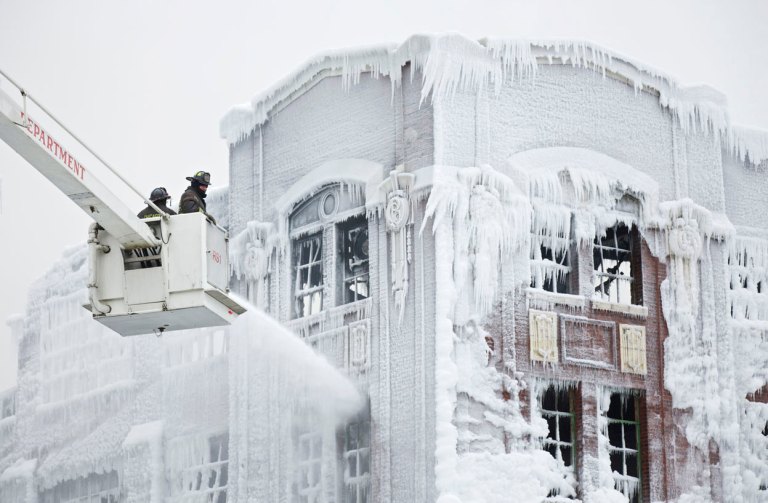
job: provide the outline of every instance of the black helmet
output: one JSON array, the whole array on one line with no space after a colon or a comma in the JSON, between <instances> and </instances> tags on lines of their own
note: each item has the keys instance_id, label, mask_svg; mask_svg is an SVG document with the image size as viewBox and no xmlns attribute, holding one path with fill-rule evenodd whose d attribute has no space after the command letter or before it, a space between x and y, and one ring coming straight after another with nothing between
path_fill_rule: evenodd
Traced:
<instances>
[{"instance_id":1,"label":"black helmet","mask_svg":"<svg viewBox=\"0 0 768 503\"><path fill-rule=\"evenodd\" d=\"M163 200L170 198L170 196L167 191L164 187L158 187L153 190L150 196L150 201L155 202Z\"/></svg>"},{"instance_id":2,"label":"black helmet","mask_svg":"<svg viewBox=\"0 0 768 503\"><path fill-rule=\"evenodd\" d=\"M210 173L203 171L197 171L193 177L186 177L186 180L196 182L201 185L211 185L210 180Z\"/></svg>"}]
</instances>

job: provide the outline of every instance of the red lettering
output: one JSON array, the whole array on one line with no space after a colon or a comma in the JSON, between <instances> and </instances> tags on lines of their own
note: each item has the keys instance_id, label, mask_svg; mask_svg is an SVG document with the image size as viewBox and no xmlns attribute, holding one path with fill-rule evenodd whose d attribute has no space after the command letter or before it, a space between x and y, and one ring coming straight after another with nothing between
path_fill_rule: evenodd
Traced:
<instances>
[{"instance_id":1,"label":"red lettering","mask_svg":"<svg viewBox=\"0 0 768 503\"><path fill-rule=\"evenodd\" d=\"M81 164L68 152L49 134L30 118L21 112L22 121L26 120L26 128L31 135L41 143L43 147L47 148L51 154L72 171L74 176L78 177L82 180L84 179L86 168Z\"/></svg>"}]
</instances>

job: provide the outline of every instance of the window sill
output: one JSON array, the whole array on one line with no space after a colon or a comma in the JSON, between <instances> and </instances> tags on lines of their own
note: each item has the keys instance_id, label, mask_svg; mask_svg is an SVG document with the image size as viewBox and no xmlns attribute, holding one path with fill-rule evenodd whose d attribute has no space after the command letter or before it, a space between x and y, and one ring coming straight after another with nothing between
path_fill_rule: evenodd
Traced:
<instances>
[{"instance_id":1,"label":"window sill","mask_svg":"<svg viewBox=\"0 0 768 503\"><path fill-rule=\"evenodd\" d=\"M618 313L644 319L648 317L648 308L644 306L638 305L624 304L609 302L598 300L592 300L592 309L594 310Z\"/></svg>"},{"instance_id":2,"label":"window sill","mask_svg":"<svg viewBox=\"0 0 768 503\"><path fill-rule=\"evenodd\" d=\"M583 310L586 306L586 300L584 296L570 294L558 293L548 291L529 287L527 293L528 304L530 308L548 310L555 306L563 306L571 308L573 310Z\"/></svg>"},{"instance_id":3,"label":"window sill","mask_svg":"<svg viewBox=\"0 0 768 503\"><path fill-rule=\"evenodd\" d=\"M371 298L356 301L331 308L321 310L320 312L305 317L293 319L285 323L286 327L301 337L304 338L321 333L337 329L345 325L345 319L351 315L357 321L370 317L372 302Z\"/></svg>"}]
</instances>

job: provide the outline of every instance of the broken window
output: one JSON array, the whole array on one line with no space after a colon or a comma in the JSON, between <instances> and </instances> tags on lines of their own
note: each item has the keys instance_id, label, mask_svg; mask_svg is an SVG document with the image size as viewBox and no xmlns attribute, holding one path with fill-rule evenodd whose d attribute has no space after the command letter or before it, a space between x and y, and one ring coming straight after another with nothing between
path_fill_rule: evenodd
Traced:
<instances>
[{"instance_id":1,"label":"broken window","mask_svg":"<svg viewBox=\"0 0 768 503\"><path fill-rule=\"evenodd\" d=\"M343 438L343 479L344 485L342 502L347 503L367 503L369 499L370 486L371 428L370 409L368 405L365 410L345 426Z\"/></svg>"},{"instance_id":2,"label":"broken window","mask_svg":"<svg viewBox=\"0 0 768 503\"><path fill-rule=\"evenodd\" d=\"M575 416L573 395L574 391L572 388L551 385L545 389L540 398L541 402L541 415L547 422L549 428L547 436L544 440L544 448L556 459L561 462L567 467L573 467L575 463Z\"/></svg>"},{"instance_id":3,"label":"broken window","mask_svg":"<svg viewBox=\"0 0 768 503\"><path fill-rule=\"evenodd\" d=\"M352 219L339 227L343 240L340 259L343 272L343 290L341 302L345 304L368 298L370 294L369 289L369 245L367 220L363 216Z\"/></svg>"},{"instance_id":4,"label":"broken window","mask_svg":"<svg viewBox=\"0 0 768 503\"><path fill-rule=\"evenodd\" d=\"M323 259L322 232L295 240L293 250L294 278L294 317L299 318L318 313L322 310L323 298Z\"/></svg>"},{"instance_id":5,"label":"broken window","mask_svg":"<svg viewBox=\"0 0 768 503\"><path fill-rule=\"evenodd\" d=\"M569 250L568 246L553 249L552 247L541 244L542 239L532 239L532 251L531 258L532 262L531 281L531 287L557 293L571 293L570 284L570 275L571 269L569 261Z\"/></svg>"},{"instance_id":6,"label":"broken window","mask_svg":"<svg viewBox=\"0 0 768 503\"><path fill-rule=\"evenodd\" d=\"M571 232L571 217L569 208L556 210L559 214L557 219L552 219L551 208L546 211L542 208L536 208L534 214L530 254L531 262L531 287L557 293L573 293L572 279L571 249L572 245ZM560 222L559 227L552 222Z\"/></svg>"},{"instance_id":7,"label":"broken window","mask_svg":"<svg viewBox=\"0 0 768 503\"><path fill-rule=\"evenodd\" d=\"M353 188L336 184L324 188L295 207L289 221L292 244L293 299L294 303L292 318L301 318L319 313L326 308L366 299L370 296L368 229L364 202Z\"/></svg>"},{"instance_id":8,"label":"broken window","mask_svg":"<svg viewBox=\"0 0 768 503\"><path fill-rule=\"evenodd\" d=\"M595 240L593 249L594 283L594 299L615 303L642 305L642 282L640 278L640 267L639 240L635 229L630 230L625 224L617 224L605 230L605 237L598 236Z\"/></svg>"},{"instance_id":9,"label":"broken window","mask_svg":"<svg viewBox=\"0 0 768 503\"><path fill-rule=\"evenodd\" d=\"M639 406L639 397L630 394L614 393L610 395L610 404L606 415L610 462L616 489L622 492L628 499L630 503L639 503L642 499L640 433Z\"/></svg>"}]
</instances>

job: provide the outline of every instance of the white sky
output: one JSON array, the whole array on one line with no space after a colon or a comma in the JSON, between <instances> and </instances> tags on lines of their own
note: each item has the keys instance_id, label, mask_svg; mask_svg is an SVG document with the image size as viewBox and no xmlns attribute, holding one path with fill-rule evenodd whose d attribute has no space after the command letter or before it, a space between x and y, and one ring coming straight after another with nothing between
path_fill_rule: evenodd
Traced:
<instances>
[{"instance_id":1,"label":"white sky","mask_svg":"<svg viewBox=\"0 0 768 503\"><path fill-rule=\"evenodd\" d=\"M768 129L768 2L760 0L724 1L516 1L512 0L436 1L396 0L373 2L362 0L307 0L303 2L269 0L204 2L185 0L80 0L56 1L0 0L0 69L9 74L146 194L158 184L167 187L176 200L186 184L184 177L201 168L212 172L214 186L228 183L228 149L218 137L218 121L230 107L250 99L318 52L344 47L403 41L412 33L458 31L470 37L541 38L577 38L591 40L677 77L682 84L707 83L728 95L732 122ZM4 319L25 309L28 287L58 260L64 247L85 242L89 218L7 146L0 141L0 243L0 270L3 276L0 294L0 390L15 384L16 354ZM127 202L138 211L143 206L138 199Z\"/></svg>"}]
</instances>

